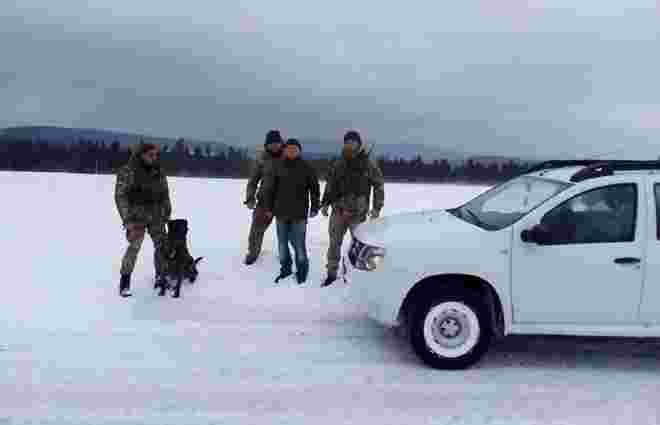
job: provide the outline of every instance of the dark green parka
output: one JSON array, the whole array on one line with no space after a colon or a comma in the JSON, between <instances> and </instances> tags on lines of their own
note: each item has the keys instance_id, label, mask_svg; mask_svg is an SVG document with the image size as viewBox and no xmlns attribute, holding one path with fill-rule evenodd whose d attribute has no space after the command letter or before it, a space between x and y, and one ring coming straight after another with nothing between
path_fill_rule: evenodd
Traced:
<instances>
[{"instance_id":1,"label":"dark green parka","mask_svg":"<svg viewBox=\"0 0 660 425\"><path fill-rule=\"evenodd\" d=\"M294 160L283 159L279 161L265 177L263 185L258 194L259 202L258 206L268 211L272 211L274 216L282 220L291 220L296 221L308 218L310 209L317 212L320 208L320 187L317 173L309 163L300 157Z\"/></svg>"}]
</instances>

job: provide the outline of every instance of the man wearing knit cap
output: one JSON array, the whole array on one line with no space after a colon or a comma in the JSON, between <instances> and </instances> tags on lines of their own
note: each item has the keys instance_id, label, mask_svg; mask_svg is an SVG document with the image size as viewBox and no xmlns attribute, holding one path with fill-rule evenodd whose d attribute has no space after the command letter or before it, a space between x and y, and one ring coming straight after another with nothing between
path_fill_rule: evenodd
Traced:
<instances>
[{"instance_id":1,"label":"man wearing knit cap","mask_svg":"<svg viewBox=\"0 0 660 425\"><path fill-rule=\"evenodd\" d=\"M337 278L340 261L342 243L347 231L353 231L357 225L366 221L368 215L372 218L378 218L384 204L384 179L381 171L377 164L370 159L368 153L364 150L360 135L357 131L351 130L344 135L344 145L341 158L335 162L329 171L321 205L323 215L328 217L328 208L332 205L332 214L330 218L329 229L330 242L327 254L327 276L321 286L325 287L331 285ZM373 199L373 208L369 214L372 189L374 194Z\"/></svg>"},{"instance_id":2,"label":"man wearing knit cap","mask_svg":"<svg viewBox=\"0 0 660 425\"><path fill-rule=\"evenodd\" d=\"M275 163L279 161L281 157L283 140L278 130L271 130L267 133L264 145L265 151L257 160L256 165L249 179L247 184L245 205L253 211L252 220L248 241L248 252L244 261L245 265L252 265L258 258L261 251L264 235L272 221L272 216L268 217L261 208L256 208L257 202L257 191L259 187L259 182L263 186L265 176L272 172Z\"/></svg>"},{"instance_id":3,"label":"man wearing knit cap","mask_svg":"<svg viewBox=\"0 0 660 425\"><path fill-rule=\"evenodd\" d=\"M276 283L292 274L292 261L289 247L290 243L294 249L297 281L300 285L307 280L309 268L309 262L306 245L306 234L307 220L317 216L320 206L320 188L317 174L310 164L300 157L301 145L297 139L289 139L285 146L283 159L273 168L273 172L267 176L258 195L259 206L267 211L267 215L276 217L276 222L281 269L279 276L275 279Z\"/></svg>"}]
</instances>

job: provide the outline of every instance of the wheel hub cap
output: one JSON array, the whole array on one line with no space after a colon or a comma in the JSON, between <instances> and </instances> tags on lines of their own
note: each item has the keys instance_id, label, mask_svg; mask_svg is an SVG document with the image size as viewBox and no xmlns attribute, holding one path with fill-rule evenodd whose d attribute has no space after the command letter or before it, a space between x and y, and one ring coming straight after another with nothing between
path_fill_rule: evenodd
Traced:
<instances>
[{"instance_id":1,"label":"wheel hub cap","mask_svg":"<svg viewBox=\"0 0 660 425\"><path fill-rule=\"evenodd\" d=\"M460 346L466 342L470 335L469 325L467 317L463 314L457 311L446 311L434 318L432 329L433 338L438 345L448 348L452 348Z\"/></svg>"},{"instance_id":2,"label":"wheel hub cap","mask_svg":"<svg viewBox=\"0 0 660 425\"><path fill-rule=\"evenodd\" d=\"M452 318L445 318L439 326L439 330L442 336L446 338L454 338L461 333L461 327L460 322Z\"/></svg>"}]
</instances>

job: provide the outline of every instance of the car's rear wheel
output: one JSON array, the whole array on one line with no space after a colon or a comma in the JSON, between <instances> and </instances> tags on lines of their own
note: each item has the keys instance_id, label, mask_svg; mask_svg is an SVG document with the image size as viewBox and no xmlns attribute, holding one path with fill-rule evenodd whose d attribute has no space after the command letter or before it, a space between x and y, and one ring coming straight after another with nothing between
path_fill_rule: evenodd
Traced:
<instances>
[{"instance_id":1,"label":"car's rear wheel","mask_svg":"<svg viewBox=\"0 0 660 425\"><path fill-rule=\"evenodd\" d=\"M492 330L483 303L476 297L467 293L455 295L443 295L426 302L417 309L410 324L410 335L412 347L419 358L431 367L441 369L465 369L478 362L487 351L492 339Z\"/></svg>"}]
</instances>

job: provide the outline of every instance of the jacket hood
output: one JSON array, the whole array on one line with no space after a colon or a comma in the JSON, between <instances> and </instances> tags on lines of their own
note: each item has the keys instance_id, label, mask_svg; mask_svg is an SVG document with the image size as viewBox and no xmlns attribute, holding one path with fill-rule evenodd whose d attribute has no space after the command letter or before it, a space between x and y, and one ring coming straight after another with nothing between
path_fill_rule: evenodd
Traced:
<instances>
[{"instance_id":1,"label":"jacket hood","mask_svg":"<svg viewBox=\"0 0 660 425\"><path fill-rule=\"evenodd\" d=\"M155 170L160 173L162 173L162 165L159 163L154 164L150 167L145 164L142 160L140 154L140 144L133 146L130 149L131 154L128 162L130 166L134 168L137 167L142 167L147 170L152 169L150 170Z\"/></svg>"}]
</instances>

